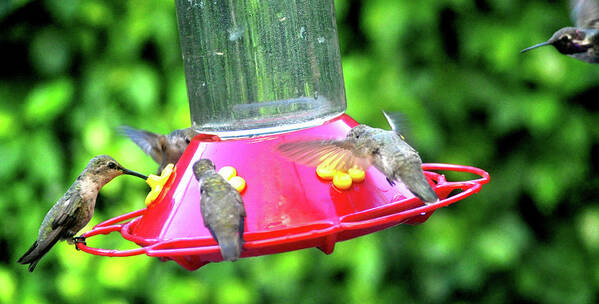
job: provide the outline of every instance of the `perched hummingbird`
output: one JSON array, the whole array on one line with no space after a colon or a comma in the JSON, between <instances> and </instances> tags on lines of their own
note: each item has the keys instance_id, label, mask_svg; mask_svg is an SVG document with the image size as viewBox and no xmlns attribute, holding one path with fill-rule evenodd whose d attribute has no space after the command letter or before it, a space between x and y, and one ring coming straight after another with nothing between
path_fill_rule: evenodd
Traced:
<instances>
[{"instance_id":1,"label":"perched hummingbird","mask_svg":"<svg viewBox=\"0 0 599 304\"><path fill-rule=\"evenodd\" d=\"M244 220L246 214L242 199L238 191L234 188L221 176L216 172L214 164L208 159L201 159L193 164L193 172L200 185L201 196L200 203L204 225L208 228L212 235L219 245L221 250L221 254L224 260L233 261L237 260L240 256L243 244Z\"/></svg>"},{"instance_id":2,"label":"perched hummingbird","mask_svg":"<svg viewBox=\"0 0 599 304\"><path fill-rule=\"evenodd\" d=\"M281 144L277 148L282 154L290 159L309 166L317 166L323 164L338 169L346 170L356 165L364 169L373 165L386 176L389 183L394 186L394 181L401 180L413 194L426 203L432 203L437 201L438 197L425 178L422 168L422 162L418 152L405 142L404 137L400 134L397 123L398 115L391 115L383 111L386 118L393 131L388 131L363 125L358 125L350 130L345 139L337 140L314 140L290 142Z\"/></svg>"},{"instance_id":3,"label":"perched hummingbird","mask_svg":"<svg viewBox=\"0 0 599 304\"><path fill-rule=\"evenodd\" d=\"M179 129L172 132L166 135L159 134L126 126L121 126L120 130L124 133L147 154L151 156L154 161L159 164L158 174L170 163L175 164L179 159L187 147L193 137L198 134L193 128Z\"/></svg>"},{"instance_id":4,"label":"perched hummingbird","mask_svg":"<svg viewBox=\"0 0 599 304\"><path fill-rule=\"evenodd\" d=\"M123 174L127 174L147 179L147 177L139 173L127 169L121 166L118 162L108 155L101 155L92 158L84 170L77 178L64 195L55 204L45 216L39 230L38 238L22 257L17 261L22 264L30 264L28 270L32 272L41 258L60 240L66 240L70 244L77 242L85 242L82 237L74 238L73 236L87 224L93 215L96 199L101 188L115 177Z\"/></svg>"},{"instance_id":5,"label":"perched hummingbird","mask_svg":"<svg viewBox=\"0 0 599 304\"><path fill-rule=\"evenodd\" d=\"M552 45L561 53L589 63L599 63L599 3L595 0L571 0L570 2L572 9L572 15L577 27L566 27L561 29L554 33L548 41L532 46L521 51L523 53L536 48L547 45Z\"/></svg>"}]
</instances>

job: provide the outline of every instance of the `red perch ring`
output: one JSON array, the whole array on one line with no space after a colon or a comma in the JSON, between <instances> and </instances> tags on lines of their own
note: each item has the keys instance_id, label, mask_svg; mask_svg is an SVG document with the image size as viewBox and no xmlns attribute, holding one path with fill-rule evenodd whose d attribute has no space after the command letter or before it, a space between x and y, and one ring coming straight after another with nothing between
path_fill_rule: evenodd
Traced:
<instances>
[{"instance_id":1,"label":"red perch ring","mask_svg":"<svg viewBox=\"0 0 599 304\"><path fill-rule=\"evenodd\" d=\"M96 235L119 231L124 238L142 247L134 249L121 251L95 248L79 243L78 248L88 253L104 256L121 257L141 254L173 260L188 270L195 270L209 262L217 262L222 260L219 247L203 224L199 201L200 191L191 169L193 163L200 158L210 158L219 170L222 166L234 166L239 176L246 180L248 186L242 193L247 216L245 220L244 246L241 257L250 257L315 247L328 254L332 252L336 242L347 240L403 223L416 224L424 222L436 209L449 205L480 191L483 185L489 182L489 175L486 171L473 167L447 164L423 164L426 176L440 198L439 202L426 206L401 183L391 187L385 177L374 167L367 169L365 181L353 184L349 190L340 190L334 187L331 181L320 179L313 168L291 162L277 153L275 147L284 142L310 138L343 138L348 130L359 124L347 115L342 115L322 125L298 131L246 139L222 140L212 135L199 135L194 138L175 167L175 173L168 180L159 196L149 207L113 218L99 224L83 235L88 239ZM430 170L469 172L481 177L469 181L449 182L443 175ZM460 189L459 193L449 196L454 189Z\"/></svg>"}]
</instances>

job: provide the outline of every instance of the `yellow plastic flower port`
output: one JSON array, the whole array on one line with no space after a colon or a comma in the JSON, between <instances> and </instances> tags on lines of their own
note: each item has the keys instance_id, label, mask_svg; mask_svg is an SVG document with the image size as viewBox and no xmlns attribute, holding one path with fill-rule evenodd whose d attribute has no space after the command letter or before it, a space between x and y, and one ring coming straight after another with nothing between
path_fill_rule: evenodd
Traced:
<instances>
[{"instance_id":1,"label":"yellow plastic flower port","mask_svg":"<svg viewBox=\"0 0 599 304\"><path fill-rule=\"evenodd\" d=\"M165 184L171 175L174 171L174 164L168 164L162 171L160 176L155 175L150 173L146 182L151 188L151 190L146 197L145 202L146 206L148 206L154 202L161 192Z\"/></svg>"},{"instance_id":2,"label":"yellow plastic flower port","mask_svg":"<svg viewBox=\"0 0 599 304\"><path fill-rule=\"evenodd\" d=\"M337 172L335 169L325 164L320 164L316 169L316 174L321 178L325 180L332 180Z\"/></svg>"},{"instance_id":3,"label":"yellow plastic flower port","mask_svg":"<svg viewBox=\"0 0 599 304\"><path fill-rule=\"evenodd\" d=\"M353 182L358 183L364 181L365 177L365 171L360 168L356 166L351 168L346 172L340 170L336 170L331 166L327 162L319 165L316 169L316 173L321 179L328 180L332 180L335 187L342 190L347 190L351 187Z\"/></svg>"},{"instance_id":4,"label":"yellow plastic flower port","mask_svg":"<svg viewBox=\"0 0 599 304\"><path fill-rule=\"evenodd\" d=\"M222 176L224 179L228 181L229 180L233 177L237 176L237 172L235 168L231 166L223 166L218 172L218 174Z\"/></svg>"},{"instance_id":5,"label":"yellow plastic flower port","mask_svg":"<svg viewBox=\"0 0 599 304\"><path fill-rule=\"evenodd\" d=\"M348 170L348 173L352 180L354 182L359 183L357 182L362 182L365 178L365 171L357 167L353 167Z\"/></svg>"},{"instance_id":6,"label":"yellow plastic flower port","mask_svg":"<svg viewBox=\"0 0 599 304\"><path fill-rule=\"evenodd\" d=\"M340 172L338 172L334 175L333 180L333 185L337 188L342 190L346 190L350 188L352 185L352 179L350 175L346 173Z\"/></svg>"},{"instance_id":7,"label":"yellow plastic flower port","mask_svg":"<svg viewBox=\"0 0 599 304\"><path fill-rule=\"evenodd\" d=\"M245 188L246 187L246 183L244 179L242 177L238 176L233 176L233 177L228 180L228 181L237 191L241 193Z\"/></svg>"},{"instance_id":8,"label":"yellow plastic flower port","mask_svg":"<svg viewBox=\"0 0 599 304\"><path fill-rule=\"evenodd\" d=\"M239 192L241 193L246 187L246 182L242 177L238 176L237 175L237 171L234 167L230 166L225 166L218 170L218 174L222 176L226 180Z\"/></svg>"}]
</instances>

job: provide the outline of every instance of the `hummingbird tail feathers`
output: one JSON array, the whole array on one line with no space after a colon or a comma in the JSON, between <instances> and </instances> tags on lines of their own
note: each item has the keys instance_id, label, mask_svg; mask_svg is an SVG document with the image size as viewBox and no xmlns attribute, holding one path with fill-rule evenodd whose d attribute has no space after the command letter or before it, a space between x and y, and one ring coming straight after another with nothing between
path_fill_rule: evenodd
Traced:
<instances>
[{"instance_id":1,"label":"hummingbird tail feathers","mask_svg":"<svg viewBox=\"0 0 599 304\"><path fill-rule=\"evenodd\" d=\"M228 238L219 242L219 245L223 259L227 261L236 261L240 257L243 240L237 238Z\"/></svg>"},{"instance_id":2,"label":"hummingbird tail feathers","mask_svg":"<svg viewBox=\"0 0 599 304\"><path fill-rule=\"evenodd\" d=\"M30 272L33 272L37 264L41 258L40 256L40 258L36 260L31 262L28 268L29 273Z\"/></svg>"},{"instance_id":3,"label":"hummingbird tail feathers","mask_svg":"<svg viewBox=\"0 0 599 304\"><path fill-rule=\"evenodd\" d=\"M213 237L217 242L219 246L223 260L228 261L234 261L238 259L240 255L243 244L243 239L236 233L221 233L217 235L212 227L207 226L210 232Z\"/></svg>"},{"instance_id":4,"label":"hummingbird tail feathers","mask_svg":"<svg viewBox=\"0 0 599 304\"><path fill-rule=\"evenodd\" d=\"M28 250L18 261L18 263L25 264L30 264L28 268L29 272L33 272L37 264L44 254L48 252L49 248L44 252L40 254L39 246L37 241L34 242L34 243Z\"/></svg>"},{"instance_id":5,"label":"hummingbird tail feathers","mask_svg":"<svg viewBox=\"0 0 599 304\"><path fill-rule=\"evenodd\" d=\"M435 191L429 186L428 187L417 193L418 192L413 192L416 196L426 204L430 204L435 202L439 200L439 199Z\"/></svg>"},{"instance_id":6,"label":"hummingbird tail feathers","mask_svg":"<svg viewBox=\"0 0 599 304\"><path fill-rule=\"evenodd\" d=\"M412 193L426 204L430 204L435 202L439 200L439 199L436 193L423 175L422 177L416 180L411 182L405 183L408 188Z\"/></svg>"},{"instance_id":7,"label":"hummingbird tail feathers","mask_svg":"<svg viewBox=\"0 0 599 304\"><path fill-rule=\"evenodd\" d=\"M59 236L62 229L57 230L59 231L55 231L54 235L50 237L42 242L35 241L31 247L19 258L18 263L23 264L30 264L28 268L30 272L33 272L36 266L39 261L57 242L60 238Z\"/></svg>"},{"instance_id":8,"label":"hummingbird tail feathers","mask_svg":"<svg viewBox=\"0 0 599 304\"><path fill-rule=\"evenodd\" d=\"M36 240L31 247L19 258L18 263L24 264L29 263L31 258L30 255L38 246L38 242Z\"/></svg>"}]
</instances>

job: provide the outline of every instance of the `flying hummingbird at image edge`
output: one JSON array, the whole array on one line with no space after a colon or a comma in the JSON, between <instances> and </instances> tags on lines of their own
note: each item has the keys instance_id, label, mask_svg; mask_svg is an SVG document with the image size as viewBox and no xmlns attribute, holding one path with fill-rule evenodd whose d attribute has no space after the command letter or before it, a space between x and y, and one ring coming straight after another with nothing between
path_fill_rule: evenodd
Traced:
<instances>
[{"instance_id":1,"label":"flying hummingbird at image edge","mask_svg":"<svg viewBox=\"0 0 599 304\"><path fill-rule=\"evenodd\" d=\"M229 261L236 261L240 256L244 241L243 242L244 222L246 213L241 196L238 191L234 188L220 175L215 170L215 165L209 159L201 159L193 164L193 172L200 185L200 204L202 216L205 225L219 245L223 259Z\"/></svg>"},{"instance_id":2,"label":"flying hummingbird at image edge","mask_svg":"<svg viewBox=\"0 0 599 304\"><path fill-rule=\"evenodd\" d=\"M534 45L523 50L519 53L523 53L542 46L552 45L561 53L589 63L599 63L599 2L596 0L571 0L570 5L572 12L572 17L577 27L565 27L555 32L550 39L545 42Z\"/></svg>"},{"instance_id":3,"label":"flying hummingbird at image edge","mask_svg":"<svg viewBox=\"0 0 599 304\"><path fill-rule=\"evenodd\" d=\"M314 140L302 140L280 144L277 148L282 155L301 164L315 167L323 164L338 169L346 170L354 166L365 169L372 165L385 175L390 184L394 186L394 181L402 181L412 193L426 203L432 203L438 201L438 197L428 182L422 170L422 162L418 152L408 144L400 133L398 124L399 114L392 114L382 111L393 131L388 131L364 125L359 125L351 129L344 139Z\"/></svg>"},{"instance_id":4,"label":"flying hummingbird at image edge","mask_svg":"<svg viewBox=\"0 0 599 304\"><path fill-rule=\"evenodd\" d=\"M178 129L166 135L159 134L126 126L120 126L119 129L121 133L127 136L158 164L159 163L158 174L170 163L176 164L179 159L195 135L199 134L192 128Z\"/></svg>"},{"instance_id":5,"label":"flying hummingbird at image edge","mask_svg":"<svg viewBox=\"0 0 599 304\"><path fill-rule=\"evenodd\" d=\"M69 245L82 240L74 237L90 220L93 216L96 199L101 188L117 176L126 174L148 179L145 175L126 169L110 156L106 155L100 155L91 159L85 168L62 197L52 207L45 216L39 230L37 239L33 244L17 262L24 264L30 264L28 268L32 273L40 259L60 240L67 240Z\"/></svg>"}]
</instances>

